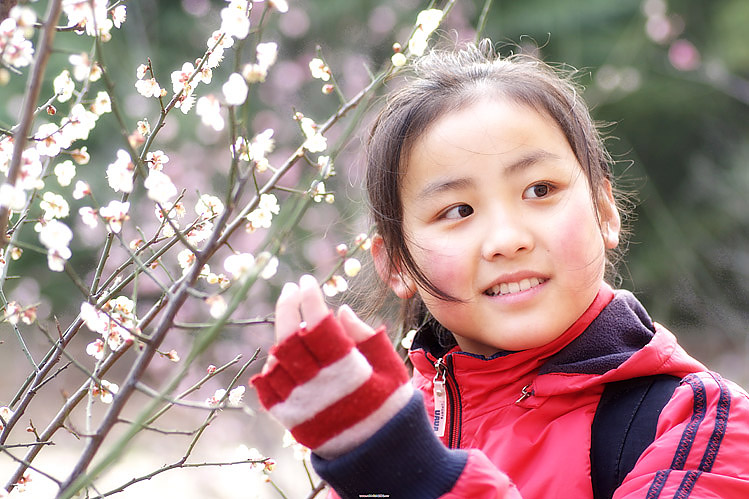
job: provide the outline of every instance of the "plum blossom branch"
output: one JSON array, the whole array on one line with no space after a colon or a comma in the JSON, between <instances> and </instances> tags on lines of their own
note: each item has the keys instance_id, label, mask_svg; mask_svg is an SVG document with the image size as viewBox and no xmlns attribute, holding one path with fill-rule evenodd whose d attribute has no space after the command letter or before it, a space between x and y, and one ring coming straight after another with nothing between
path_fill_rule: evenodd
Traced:
<instances>
[{"instance_id":1,"label":"plum blossom branch","mask_svg":"<svg viewBox=\"0 0 749 499\"><path fill-rule=\"evenodd\" d=\"M14 133L14 142L13 153L7 174L7 182L11 187L15 185L20 170L22 153L25 143L25 139L31 129L34 117L35 105L38 98L52 47L55 31L55 26L62 10L62 0L51 0L46 15L46 19L38 47L33 69L28 80L21 120L17 129ZM10 212L9 207L2 205L0 209L0 249L4 249L7 245L8 240L6 232L8 225Z\"/></svg>"}]
</instances>

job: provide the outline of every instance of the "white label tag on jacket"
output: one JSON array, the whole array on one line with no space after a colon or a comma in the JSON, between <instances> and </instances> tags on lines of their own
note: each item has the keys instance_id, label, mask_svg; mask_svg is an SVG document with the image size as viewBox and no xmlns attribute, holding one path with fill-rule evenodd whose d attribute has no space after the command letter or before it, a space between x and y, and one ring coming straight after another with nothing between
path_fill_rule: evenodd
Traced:
<instances>
[{"instance_id":1,"label":"white label tag on jacket","mask_svg":"<svg viewBox=\"0 0 749 499\"><path fill-rule=\"evenodd\" d=\"M446 419L447 401L444 381L434 381L434 412L433 429L438 437L444 436Z\"/></svg>"}]
</instances>

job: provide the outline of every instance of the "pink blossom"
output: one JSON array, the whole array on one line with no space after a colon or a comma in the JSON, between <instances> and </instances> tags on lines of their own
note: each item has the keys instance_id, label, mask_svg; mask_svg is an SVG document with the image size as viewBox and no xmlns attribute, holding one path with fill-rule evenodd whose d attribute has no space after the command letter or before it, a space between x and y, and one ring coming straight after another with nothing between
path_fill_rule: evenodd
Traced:
<instances>
[{"instance_id":1,"label":"pink blossom","mask_svg":"<svg viewBox=\"0 0 749 499\"><path fill-rule=\"evenodd\" d=\"M701 62L700 54L696 47L690 42L684 39L680 39L673 42L670 47L668 53L669 60L674 67L680 71L692 71L698 68Z\"/></svg>"}]
</instances>

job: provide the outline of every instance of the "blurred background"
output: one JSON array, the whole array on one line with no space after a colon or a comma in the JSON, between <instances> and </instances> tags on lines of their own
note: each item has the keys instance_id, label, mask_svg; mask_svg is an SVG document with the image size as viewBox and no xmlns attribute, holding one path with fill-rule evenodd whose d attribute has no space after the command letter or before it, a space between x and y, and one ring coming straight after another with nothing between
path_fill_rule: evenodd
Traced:
<instances>
[{"instance_id":1,"label":"blurred background","mask_svg":"<svg viewBox=\"0 0 749 499\"><path fill-rule=\"evenodd\" d=\"M656 320L670 328L693 355L727 377L749 387L749 200L749 34L749 3L744 0L617 0L493 0L482 36L491 38L505 54L527 50L549 62L575 68L595 118L603 124L620 189L634 193L637 203L630 220L632 234L616 285L634 291ZM406 43L417 12L428 5L416 0L290 0L288 12L271 17L261 39L279 43L278 61L264 83L253 87L245 116L249 136L274 127L277 150L269 156L272 166L282 163L303 139L292 115L299 111L321 123L340 105L336 94L322 95L321 82L310 77L308 61L322 53L346 98L355 95L391 55L393 42ZM267 315L282 283L309 271L323 279L340 260L335 246L369 229L361 184L363 178L362 139L378 102L366 102L329 134L337 175L325 182L337 202L316 204L307 211L286 249L275 277L251 293L242 317ZM104 47L118 96L131 127L145 117L155 124L159 109L135 92L135 68L150 58L161 85L170 89L169 74L203 54L208 37L220 24L219 11L226 3L217 0L145 1L127 1L128 20ZM220 193L229 165L227 134L204 126L194 113L171 118L153 146L169 155L168 172L178 187L188 186L187 200L194 202L198 192ZM9 299L40 304L39 320L50 323L53 314L65 325L77 314L82 297L71 294L66 276L47 272L45 257L26 254L12 269L19 278L8 282L5 292ZM221 430L209 442L229 454L241 443L292 463L291 450L275 451L282 431L262 415L250 419L237 413L222 415ZM103 172L123 143L114 119L101 120L88 145L92 160L79 174L97 189L108 189ZM175 492L185 486L184 497L246 497L247 479L214 470L203 476L196 472L178 483L165 478ZM273 339L270 326L228 329L201 364L223 364L240 352L248 356L258 345L266 349ZM457 0L437 36L448 41L474 40L483 1ZM0 376L0 406L29 371L6 324L0 325L0 361L12 375ZM77 225L72 264L88 279L104 235ZM48 73L47 95L51 95L51 79L67 66L68 54L91 51L91 40L69 34L60 37ZM0 124L5 127L15 124L22 101L23 78L15 77L0 89ZM298 462L277 475L292 497L304 497L303 470ZM316 172L302 166L292 171L281 183L290 188L308 187ZM143 440L131 462L159 462L160 450ZM132 215L146 231L156 224L150 201ZM239 234L235 249L255 250L265 234ZM177 330L169 336L167 349L182 347L193 332ZM232 69L226 62L214 72L213 91L218 91ZM30 349L47 349L46 338L29 332ZM360 112L363 125L347 136L347 127L357 119ZM254 57L254 48L247 46L243 63ZM155 381L163 374L157 364L150 374ZM81 340L81 350L94 334ZM203 392L208 397L219 384Z\"/></svg>"}]
</instances>

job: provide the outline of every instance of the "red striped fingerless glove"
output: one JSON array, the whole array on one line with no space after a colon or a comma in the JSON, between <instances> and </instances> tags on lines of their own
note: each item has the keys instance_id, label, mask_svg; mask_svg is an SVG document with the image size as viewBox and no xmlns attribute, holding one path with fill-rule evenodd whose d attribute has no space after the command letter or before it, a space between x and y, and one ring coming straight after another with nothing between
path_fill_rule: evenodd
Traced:
<instances>
[{"instance_id":1,"label":"red striped fingerless glove","mask_svg":"<svg viewBox=\"0 0 749 499\"><path fill-rule=\"evenodd\" d=\"M403 362L396 354L383 328L374 335L358 344L354 344L332 313L311 330L300 330L270 350L278 361L267 372L254 376L251 381L258 393L261 404L275 418L289 429L298 442L308 447L321 457L328 459L340 456L363 443L404 407L414 394Z\"/></svg>"}]
</instances>

